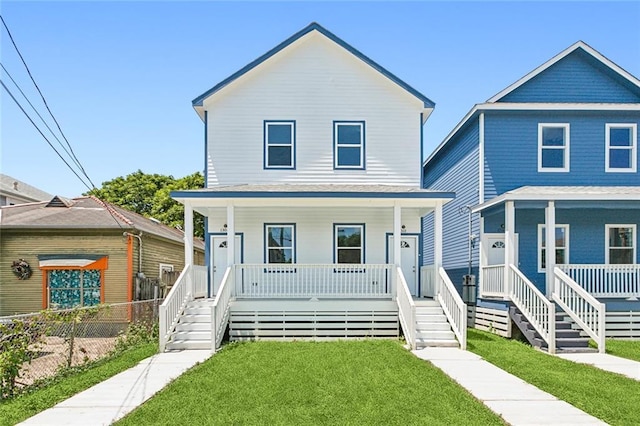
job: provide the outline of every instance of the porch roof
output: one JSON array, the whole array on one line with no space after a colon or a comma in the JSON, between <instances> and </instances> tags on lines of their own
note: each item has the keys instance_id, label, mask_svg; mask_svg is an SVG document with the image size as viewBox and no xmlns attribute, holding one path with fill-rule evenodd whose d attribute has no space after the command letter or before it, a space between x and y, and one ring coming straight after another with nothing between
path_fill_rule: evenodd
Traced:
<instances>
[{"instance_id":1,"label":"porch roof","mask_svg":"<svg viewBox=\"0 0 640 426\"><path fill-rule=\"evenodd\" d=\"M640 201L640 186L524 186L504 193L472 208L472 212L476 213L508 201Z\"/></svg>"}]
</instances>

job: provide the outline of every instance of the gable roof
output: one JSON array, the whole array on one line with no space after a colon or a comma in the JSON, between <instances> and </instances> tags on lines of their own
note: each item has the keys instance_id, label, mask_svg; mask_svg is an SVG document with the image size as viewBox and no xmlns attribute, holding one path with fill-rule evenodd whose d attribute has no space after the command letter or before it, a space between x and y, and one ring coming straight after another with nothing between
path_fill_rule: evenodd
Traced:
<instances>
[{"instance_id":1,"label":"gable roof","mask_svg":"<svg viewBox=\"0 0 640 426\"><path fill-rule=\"evenodd\" d=\"M0 209L0 229L85 230L121 230L125 231L136 230L148 235L152 235L177 242L183 243L184 237L183 232L110 203L105 202L93 196L85 196L72 199L66 199L56 196L50 201L9 206L5 206ZM204 249L204 243L198 239L194 239L195 248Z\"/></svg>"},{"instance_id":2,"label":"gable roof","mask_svg":"<svg viewBox=\"0 0 640 426\"><path fill-rule=\"evenodd\" d=\"M0 194L6 195L29 200L33 202L48 200L52 198L52 195L10 176L4 174L0 174Z\"/></svg>"},{"instance_id":3,"label":"gable roof","mask_svg":"<svg viewBox=\"0 0 640 426\"><path fill-rule=\"evenodd\" d=\"M266 61L309 33L316 31L334 42L345 49L409 93L423 102L425 108L435 108L435 103L377 63L326 29L316 22L313 22L307 26L233 74L222 81L193 100L192 104L195 108L203 106L203 101L234 81L240 78L261 64Z\"/></svg>"},{"instance_id":4,"label":"gable roof","mask_svg":"<svg viewBox=\"0 0 640 426\"><path fill-rule=\"evenodd\" d=\"M533 70L486 101L489 103L497 102L537 76L555 64L579 49L583 51L605 66L623 79L627 81L640 91L640 80L582 41L578 41L549 60Z\"/></svg>"}]
</instances>

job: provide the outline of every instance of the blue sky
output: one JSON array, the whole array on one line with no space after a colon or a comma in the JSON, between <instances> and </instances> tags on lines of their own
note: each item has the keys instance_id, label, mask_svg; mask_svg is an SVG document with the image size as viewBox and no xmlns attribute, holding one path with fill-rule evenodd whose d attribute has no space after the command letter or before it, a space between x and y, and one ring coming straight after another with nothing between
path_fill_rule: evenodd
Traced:
<instances>
[{"instance_id":1,"label":"blue sky","mask_svg":"<svg viewBox=\"0 0 640 426\"><path fill-rule=\"evenodd\" d=\"M481 103L578 40L584 41L631 73L640 77L640 2L265 2L51 2L3 1L1 13L72 146L95 184L137 171L185 176L203 168L203 125L191 106L191 100L313 21L319 23L434 101L437 107L425 127L425 156L431 152L475 103ZM3 91L1 99L1 146L0 171L54 194L72 197L86 191ZM2 62L33 102L39 99L3 29L0 56ZM1 80L17 93L3 71Z\"/></svg>"}]
</instances>

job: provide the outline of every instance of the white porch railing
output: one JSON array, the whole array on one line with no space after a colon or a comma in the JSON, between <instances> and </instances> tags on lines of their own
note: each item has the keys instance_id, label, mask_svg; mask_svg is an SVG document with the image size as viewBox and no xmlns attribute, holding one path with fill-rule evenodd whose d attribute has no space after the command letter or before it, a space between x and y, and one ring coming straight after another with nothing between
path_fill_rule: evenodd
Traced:
<instances>
[{"instance_id":1,"label":"white porch railing","mask_svg":"<svg viewBox=\"0 0 640 426\"><path fill-rule=\"evenodd\" d=\"M211 338L212 352L214 352L220 347L225 331L229 317L230 302L233 296L235 270L235 266L229 266L226 270L221 282L219 289L211 309Z\"/></svg>"},{"instance_id":2,"label":"white porch railing","mask_svg":"<svg viewBox=\"0 0 640 426\"><path fill-rule=\"evenodd\" d=\"M483 297L496 297L503 298L508 295L504 280L504 265L490 265L488 266L483 266L481 269L482 276L480 282L479 294Z\"/></svg>"},{"instance_id":3,"label":"white porch railing","mask_svg":"<svg viewBox=\"0 0 640 426\"><path fill-rule=\"evenodd\" d=\"M590 294L573 280L565 273L557 267L554 270L554 284L553 299L598 345L598 349L600 353L605 353L605 305L599 302Z\"/></svg>"},{"instance_id":4,"label":"white porch railing","mask_svg":"<svg viewBox=\"0 0 640 426\"><path fill-rule=\"evenodd\" d=\"M555 304L549 300L522 274L518 268L511 264L509 268L511 287L510 297L515 306L520 310L534 328L547 343L548 347L548 352L552 354L556 352L555 313Z\"/></svg>"},{"instance_id":5,"label":"white porch railing","mask_svg":"<svg viewBox=\"0 0 640 426\"><path fill-rule=\"evenodd\" d=\"M192 286L192 265L186 265L163 302L160 306L159 311L159 346L160 352L163 352L169 337L174 330L188 302L193 299Z\"/></svg>"},{"instance_id":6,"label":"white porch railing","mask_svg":"<svg viewBox=\"0 0 640 426\"><path fill-rule=\"evenodd\" d=\"M192 270L193 288L194 298L207 297L207 266L193 265Z\"/></svg>"},{"instance_id":7,"label":"white porch railing","mask_svg":"<svg viewBox=\"0 0 640 426\"><path fill-rule=\"evenodd\" d=\"M569 264L556 266L580 286L593 296L599 298L608 298L615 297L619 298L640 297L640 264Z\"/></svg>"},{"instance_id":8,"label":"white porch railing","mask_svg":"<svg viewBox=\"0 0 640 426\"><path fill-rule=\"evenodd\" d=\"M427 297L435 297L436 281L436 270L435 265L428 265L420 267L420 272L421 280L420 278L421 286L421 290L422 296Z\"/></svg>"},{"instance_id":9,"label":"white porch railing","mask_svg":"<svg viewBox=\"0 0 640 426\"><path fill-rule=\"evenodd\" d=\"M397 285L397 302L399 313L399 319L406 340L412 351L416 349L416 306L403 274L400 267L396 267L395 270Z\"/></svg>"},{"instance_id":10,"label":"white porch railing","mask_svg":"<svg viewBox=\"0 0 640 426\"><path fill-rule=\"evenodd\" d=\"M390 298L394 296L393 279L394 266L387 264L237 264L235 272L235 297L240 298L309 298L313 297L334 298L354 297L361 298Z\"/></svg>"},{"instance_id":11,"label":"white porch railing","mask_svg":"<svg viewBox=\"0 0 640 426\"><path fill-rule=\"evenodd\" d=\"M436 296L445 314L448 319L453 331L457 338L462 350L466 350L467 332L467 307L461 298L443 267L439 267L438 271L436 291Z\"/></svg>"}]
</instances>

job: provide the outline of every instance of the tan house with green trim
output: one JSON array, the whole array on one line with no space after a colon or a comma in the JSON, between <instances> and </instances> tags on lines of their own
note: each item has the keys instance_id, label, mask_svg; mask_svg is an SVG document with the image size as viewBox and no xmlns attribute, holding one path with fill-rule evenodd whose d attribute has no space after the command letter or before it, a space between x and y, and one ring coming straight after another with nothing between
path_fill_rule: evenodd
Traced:
<instances>
[{"instance_id":1,"label":"tan house with green trim","mask_svg":"<svg viewBox=\"0 0 640 426\"><path fill-rule=\"evenodd\" d=\"M50 201L0 207L0 316L34 312L47 308L59 308L131 301L136 299L136 277L161 278L164 270L181 271L184 267L184 236L183 232L90 196L68 199L55 196ZM198 240L194 245L195 264L204 265L204 243Z\"/></svg>"}]
</instances>

